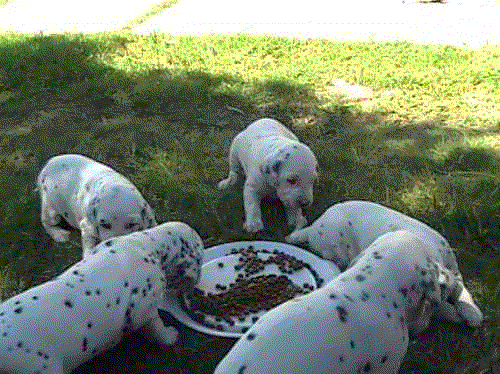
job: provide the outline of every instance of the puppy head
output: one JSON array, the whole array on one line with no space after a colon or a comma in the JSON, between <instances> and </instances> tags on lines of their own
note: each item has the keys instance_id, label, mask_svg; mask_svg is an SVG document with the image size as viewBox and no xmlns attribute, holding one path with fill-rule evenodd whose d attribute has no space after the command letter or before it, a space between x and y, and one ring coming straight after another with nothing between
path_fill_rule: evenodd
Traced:
<instances>
[{"instance_id":1,"label":"puppy head","mask_svg":"<svg viewBox=\"0 0 500 374\"><path fill-rule=\"evenodd\" d=\"M175 288L190 292L198 281L200 277L203 257L203 243L197 232L189 226L181 222L167 222L152 229L160 233L156 236L160 242L160 261L161 267L165 275L166 284L167 288Z\"/></svg>"},{"instance_id":2,"label":"puppy head","mask_svg":"<svg viewBox=\"0 0 500 374\"><path fill-rule=\"evenodd\" d=\"M304 207L310 205L313 201L313 185L318 176L317 167L317 160L310 148L299 142L293 142L267 156L264 163L261 167L261 171L265 176L270 184L275 188L278 197L286 207Z\"/></svg>"},{"instance_id":3,"label":"puppy head","mask_svg":"<svg viewBox=\"0 0 500 374\"><path fill-rule=\"evenodd\" d=\"M120 236L143 230L157 225L152 210L137 191L127 186L116 185L106 190L90 202L87 213L89 221L95 226L95 230L100 240L103 241L113 237Z\"/></svg>"}]
</instances>

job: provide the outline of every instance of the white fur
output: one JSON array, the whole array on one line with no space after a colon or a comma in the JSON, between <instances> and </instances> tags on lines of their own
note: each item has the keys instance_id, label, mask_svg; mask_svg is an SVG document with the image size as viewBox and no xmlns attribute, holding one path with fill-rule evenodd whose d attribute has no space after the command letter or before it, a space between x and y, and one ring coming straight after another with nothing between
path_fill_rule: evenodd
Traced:
<instances>
[{"instance_id":1,"label":"white fur","mask_svg":"<svg viewBox=\"0 0 500 374\"><path fill-rule=\"evenodd\" d=\"M171 327L165 327L158 315L157 308L166 288L192 287L199 279L202 260L203 244L198 234L186 224L179 222L169 222L148 230L110 239L93 248L94 254L71 267L54 279L11 298L0 304L0 372L5 371L10 374L67 374L82 363L117 344L126 333L144 327L143 331L151 338L163 344L174 344L177 338L177 331Z\"/></svg>"},{"instance_id":2,"label":"white fur","mask_svg":"<svg viewBox=\"0 0 500 374\"><path fill-rule=\"evenodd\" d=\"M341 267L345 267L358 255L380 236L386 233L398 230L407 230L431 242L441 253L444 266L454 272L458 280L462 283L463 291L459 298L453 306L445 302L440 309L442 317L450 321L458 323L466 321L469 326L474 327L481 326L483 319L483 314L479 308L474 302L471 295L464 285L453 250L444 237L435 230L419 221L394 210L375 203L364 201L348 201L334 205L308 227L294 232L285 239L291 243L308 243L309 247L323 257L334 261ZM425 319L431 318L427 314L420 322L424 326L428 325Z\"/></svg>"},{"instance_id":3,"label":"white fur","mask_svg":"<svg viewBox=\"0 0 500 374\"><path fill-rule=\"evenodd\" d=\"M153 211L137 189L129 180L109 167L84 156L73 154L66 154L53 157L47 163L40 173L37 180L37 187L41 196L41 218L42 224L49 235L56 241L60 242L68 240L70 232L59 225L64 220L71 226L81 230L83 253L84 258L88 256L92 247L107 239L152 227L156 225Z\"/></svg>"},{"instance_id":4,"label":"white fur","mask_svg":"<svg viewBox=\"0 0 500 374\"><path fill-rule=\"evenodd\" d=\"M243 193L246 218L244 228L250 232L256 232L263 229L260 204L263 196L275 193L284 205L288 223L297 229L303 227L307 222L302 213L302 207L310 205L313 200L313 184L317 177L317 160L309 147L299 142L295 135L279 122L271 119L266 118L254 122L234 138L229 151L229 174L227 178L219 182L218 189L224 189L236 183L238 176L238 171L242 168L246 177Z\"/></svg>"},{"instance_id":5,"label":"white fur","mask_svg":"<svg viewBox=\"0 0 500 374\"><path fill-rule=\"evenodd\" d=\"M408 346L408 326L416 317L413 313L423 301L439 305L443 300L460 291L452 272L442 267L442 259L438 250L426 240L406 231L398 231L385 234L372 243L354 265L322 288L284 303L264 314L239 340L219 364L213 374L307 374L397 373Z\"/></svg>"}]
</instances>

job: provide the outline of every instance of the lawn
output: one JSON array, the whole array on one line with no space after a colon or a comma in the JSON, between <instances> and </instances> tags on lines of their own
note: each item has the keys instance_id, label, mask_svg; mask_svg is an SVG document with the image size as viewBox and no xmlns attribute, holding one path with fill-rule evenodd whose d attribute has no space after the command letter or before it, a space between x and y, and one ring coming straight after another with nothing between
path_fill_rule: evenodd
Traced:
<instances>
[{"instance_id":1,"label":"lawn","mask_svg":"<svg viewBox=\"0 0 500 374\"><path fill-rule=\"evenodd\" d=\"M283 221L283 207L268 203L263 210L265 230L254 235L242 231L243 215L241 184L220 192L214 186L227 175L227 154L231 138L253 120L266 116L276 118L294 131L315 152L321 168L313 205L304 212L310 222L319 217L330 204L349 199L366 199L382 203L424 221L442 233L456 249L459 265L467 284L488 319L483 328L473 329L438 321L411 343L400 373L500 373L498 323L500 247L500 47L492 46L473 51L441 46L419 46L406 43L351 43L242 36L175 37L166 35L138 36L126 32L111 34L51 36L0 35L0 289L2 300L49 279L82 257L78 234L68 243L58 244L50 240L40 225L40 197L33 191L35 176L49 157L61 153L81 153L110 165L134 181L155 210L158 222L181 219L198 231L207 247L220 243L252 239L283 241L290 230ZM173 348L151 345L139 334L132 334L114 349L81 366L74 373L210 373L235 340L210 337L180 326L182 338ZM330 83L337 78L372 88L375 96L370 101L349 102L331 91Z\"/></svg>"}]
</instances>

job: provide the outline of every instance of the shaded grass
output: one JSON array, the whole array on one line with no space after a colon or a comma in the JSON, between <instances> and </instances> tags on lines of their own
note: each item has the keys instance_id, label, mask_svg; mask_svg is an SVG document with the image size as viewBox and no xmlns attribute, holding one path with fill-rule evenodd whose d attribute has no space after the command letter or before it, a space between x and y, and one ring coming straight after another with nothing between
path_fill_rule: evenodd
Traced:
<instances>
[{"instance_id":1,"label":"shaded grass","mask_svg":"<svg viewBox=\"0 0 500 374\"><path fill-rule=\"evenodd\" d=\"M414 46L406 43L337 43L243 36L231 37L170 38L160 35L142 37L125 34L36 37L0 35L0 258L0 298L5 298L49 279L82 257L78 234L67 244L52 243L39 224L39 197L33 192L35 176L49 157L61 153L82 153L106 163L132 179L153 206L159 222L181 220L196 228L207 246L231 241L260 239L283 241L290 230L283 221L283 206L269 200L263 202L265 230L254 235L243 232L242 180L236 187L220 192L214 187L227 173L227 153L232 137L252 120L269 115L283 122L314 150L320 164L320 179L315 188L315 203L305 212L310 222L321 215L332 203L348 199L366 199L386 204L425 222L442 232L457 249L458 262L471 290L490 320L484 328L474 330L438 322L411 346L400 372L478 373L495 371L498 364L495 348L498 344L499 265L500 183L499 127L497 117L484 110L498 107L499 48L488 47L478 51L465 51L449 47ZM84 374L112 369L116 372L210 373L234 341L214 338L181 327L182 341L172 348L150 345L137 333L74 372ZM327 88L330 80L340 78L372 87L378 95L370 104L341 103ZM381 95L388 88L400 92L390 97ZM472 93L475 107L463 103Z\"/></svg>"}]
</instances>

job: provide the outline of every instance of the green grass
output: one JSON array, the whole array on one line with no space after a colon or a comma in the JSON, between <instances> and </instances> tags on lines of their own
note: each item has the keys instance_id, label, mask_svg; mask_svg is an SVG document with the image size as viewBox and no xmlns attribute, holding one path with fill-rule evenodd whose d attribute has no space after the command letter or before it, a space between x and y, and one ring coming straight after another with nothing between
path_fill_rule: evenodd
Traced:
<instances>
[{"instance_id":1,"label":"green grass","mask_svg":"<svg viewBox=\"0 0 500 374\"><path fill-rule=\"evenodd\" d=\"M474 330L438 321L410 346L400 373L493 373L498 370L499 316L500 184L500 47L488 47L475 51L435 46L419 46L406 43L350 43L241 36L177 37L160 35L136 36L125 32L120 34L47 36L0 35L0 271L0 297L4 299L47 280L81 258L80 240L76 232L69 243L56 244L45 234L39 220L39 198L33 190L35 177L48 157L61 153L82 153L114 167L135 182L155 209L158 221L181 220L196 228L207 246L230 241L262 239L283 241L290 230L283 222L283 208L277 204L264 204L265 230L254 235L242 232L243 216L241 184L221 192L214 187L227 173L227 153L232 137L253 120L267 115L283 122L314 150L320 164L320 177L315 189L315 202L305 213L311 222L333 203L348 199L367 199L385 204L424 221L443 233L457 250L458 261L468 285L489 319L483 328ZM132 335L115 348L77 369L75 373L93 373L114 368L115 373L210 373L234 341L210 337L181 327L182 341L171 349L148 344L139 334ZM330 81L341 79L370 87L376 94L371 102L347 103L329 90Z\"/></svg>"}]
</instances>

